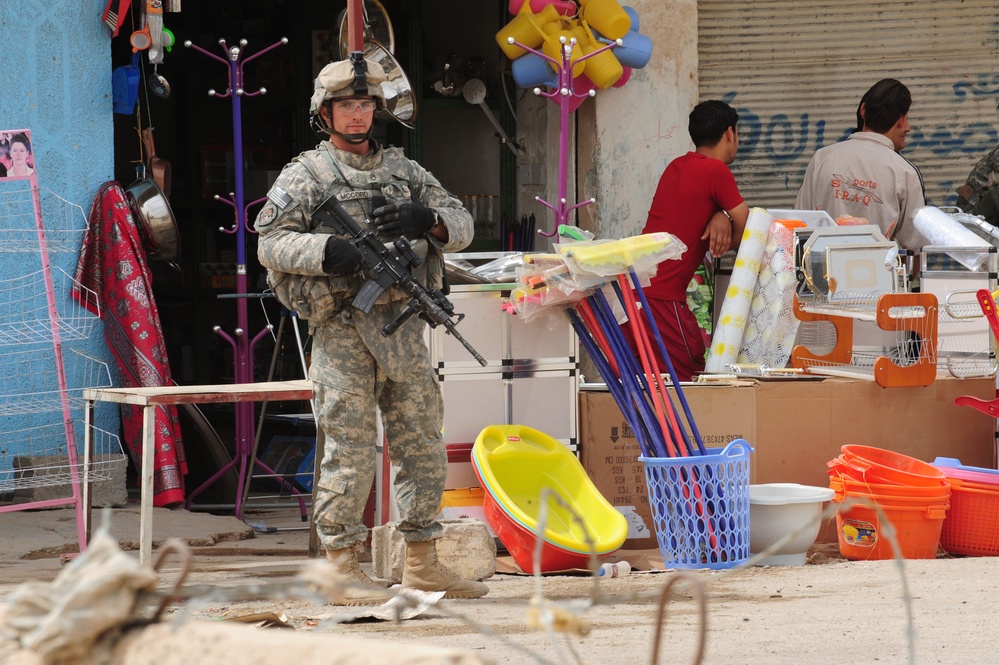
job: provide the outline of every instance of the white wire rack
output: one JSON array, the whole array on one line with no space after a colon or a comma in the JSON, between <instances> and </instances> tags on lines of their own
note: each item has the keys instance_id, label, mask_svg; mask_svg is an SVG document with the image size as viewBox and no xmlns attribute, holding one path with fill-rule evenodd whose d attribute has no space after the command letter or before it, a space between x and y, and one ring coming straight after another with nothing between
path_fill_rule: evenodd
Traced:
<instances>
[{"instance_id":1,"label":"white wire rack","mask_svg":"<svg viewBox=\"0 0 999 665\"><path fill-rule=\"evenodd\" d=\"M114 465L126 463L116 436L94 429L94 440L99 448L85 469L78 456L81 427L73 427L73 397L90 382L110 386L110 375L106 364L64 348L65 342L90 338L100 317L96 294L75 282L64 270L50 266L49 254L78 252L88 224L82 208L38 186L37 167L30 177L0 179L0 251L34 255L41 269L0 282L0 417L0 512L71 504L75 510L80 551L86 550L87 538L84 491L86 481L108 478ZM44 498L31 491L17 498L17 491L45 486L66 486L70 496ZM31 271L30 261L21 266L14 260L4 260L15 271Z\"/></svg>"},{"instance_id":2,"label":"white wire rack","mask_svg":"<svg viewBox=\"0 0 999 665\"><path fill-rule=\"evenodd\" d=\"M17 430L4 430L0 435L0 491L8 500L15 498L9 494L17 490L68 485L81 482L85 471L89 481L96 482L110 479L115 472L120 473L127 462L118 436L96 427L91 428L94 449L88 464L85 468L82 455L72 460L67 452L65 428L62 423L51 423L45 425ZM76 428L78 438L82 438L83 426L80 422Z\"/></svg>"},{"instance_id":3,"label":"white wire rack","mask_svg":"<svg viewBox=\"0 0 999 665\"><path fill-rule=\"evenodd\" d=\"M940 304L938 335L938 372L958 378L985 377L996 375L997 367L996 355L993 346L993 336L978 302L975 291L953 291L948 293Z\"/></svg>"},{"instance_id":4,"label":"white wire rack","mask_svg":"<svg viewBox=\"0 0 999 665\"><path fill-rule=\"evenodd\" d=\"M905 293L861 294L831 303L827 301L795 302L795 315L803 321L826 321L835 328L835 344L831 349L815 350L800 345L792 353L792 366L805 369L810 373L872 380L883 386L928 385L936 376L939 309L936 297L931 294ZM874 322L887 338L884 344L874 349L854 345L854 321Z\"/></svg>"},{"instance_id":5,"label":"white wire rack","mask_svg":"<svg viewBox=\"0 0 999 665\"><path fill-rule=\"evenodd\" d=\"M41 347L36 349L0 353L0 416L25 415L59 411L63 406L64 400L68 400L70 408L83 409L82 389L87 388L102 388L113 386L108 364L73 349L63 350L63 364L66 376L71 378L75 385L67 385L65 391L59 389L57 359L51 348ZM26 377L32 377L31 385L38 387L25 391Z\"/></svg>"},{"instance_id":6,"label":"white wire rack","mask_svg":"<svg viewBox=\"0 0 999 665\"><path fill-rule=\"evenodd\" d=\"M0 207L0 252L37 252L39 248L39 230L36 226L35 206L30 181L22 180L3 184L0 189L4 204ZM51 253L78 252L87 228L87 220L82 208L47 189L40 189L40 201L45 220L44 235L47 251Z\"/></svg>"},{"instance_id":7,"label":"white wire rack","mask_svg":"<svg viewBox=\"0 0 999 665\"><path fill-rule=\"evenodd\" d=\"M90 337L99 320L99 307L97 293L83 286L61 268L51 268L49 272L56 302L70 302L53 322L48 306L46 273L44 269L12 279L0 280L0 346L13 346L51 342L53 338L53 326L58 325L59 338L64 342L86 339ZM79 301L71 299L69 295L75 289L79 294Z\"/></svg>"},{"instance_id":8,"label":"white wire rack","mask_svg":"<svg viewBox=\"0 0 999 665\"><path fill-rule=\"evenodd\" d=\"M879 300L886 293L882 292L838 292L834 300L820 296L801 300L801 310L809 313L836 316L847 317L857 320L875 322L877 318Z\"/></svg>"}]
</instances>

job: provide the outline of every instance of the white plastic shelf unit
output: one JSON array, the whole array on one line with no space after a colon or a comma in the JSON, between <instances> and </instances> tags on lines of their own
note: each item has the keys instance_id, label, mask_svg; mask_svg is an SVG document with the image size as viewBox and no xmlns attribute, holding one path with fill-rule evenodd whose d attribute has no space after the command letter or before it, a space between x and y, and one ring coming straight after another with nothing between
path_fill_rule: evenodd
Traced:
<instances>
[{"instance_id":1,"label":"white plastic shelf unit","mask_svg":"<svg viewBox=\"0 0 999 665\"><path fill-rule=\"evenodd\" d=\"M77 452L78 439L83 441L83 433L78 426L84 420L83 388L111 386L108 364L63 346L67 342L90 338L99 320L96 294L75 282L64 270L50 265L50 254L78 252L88 222L81 208L48 191L40 192L35 174L28 177L0 179L0 253L25 255L4 259L5 266L19 266L25 273L0 282L0 513L37 508L72 505L76 512L80 552L86 548L85 487L88 482L109 478L115 467L126 464L117 435L92 427L93 450L89 464L84 465ZM19 501L40 487L62 487L71 486L72 496ZM43 223L43 209L52 222L49 229ZM70 297L71 291L78 292L78 300Z\"/></svg>"},{"instance_id":2,"label":"white plastic shelf unit","mask_svg":"<svg viewBox=\"0 0 999 665\"><path fill-rule=\"evenodd\" d=\"M985 377L996 375L997 365L994 347L995 339L976 297L977 291L984 288L993 293L997 288L997 269L999 253L995 247L961 250L959 254L965 263L953 259L954 250L950 248L927 246L922 249L920 264L920 291L936 295L939 305L938 346L938 375L960 378ZM966 263L981 269L971 270Z\"/></svg>"},{"instance_id":3,"label":"white plastic shelf unit","mask_svg":"<svg viewBox=\"0 0 999 665\"><path fill-rule=\"evenodd\" d=\"M510 284L453 285L449 297L457 311L466 315L457 329L488 362L483 368L441 327L430 329L428 345L444 398L444 440L449 446L473 443L482 429L491 424L524 424L545 432L575 451L577 443L578 361L576 336L566 317L541 317L529 323L502 310L502 306L515 285Z\"/></svg>"}]
</instances>

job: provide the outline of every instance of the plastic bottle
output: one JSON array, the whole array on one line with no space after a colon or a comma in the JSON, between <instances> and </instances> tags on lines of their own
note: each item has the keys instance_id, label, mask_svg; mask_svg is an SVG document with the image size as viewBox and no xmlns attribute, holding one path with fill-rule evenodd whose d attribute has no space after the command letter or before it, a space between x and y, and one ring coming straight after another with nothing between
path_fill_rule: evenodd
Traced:
<instances>
[{"instance_id":1,"label":"plastic bottle","mask_svg":"<svg viewBox=\"0 0 999 665\"><path fill-rule=\"evenodd\" d=\"M622 577L628 575L631 570L631 566L627 560L614 563L605 563L601 565L597 572L598 576L609 577Z\"/></svg>"}]
</instances>

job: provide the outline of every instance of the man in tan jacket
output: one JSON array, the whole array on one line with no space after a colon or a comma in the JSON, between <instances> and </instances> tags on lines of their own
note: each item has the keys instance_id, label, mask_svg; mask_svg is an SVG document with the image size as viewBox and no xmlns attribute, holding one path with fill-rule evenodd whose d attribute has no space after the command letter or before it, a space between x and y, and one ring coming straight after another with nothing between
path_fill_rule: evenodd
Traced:
<instances>
[{"instance_id":1,"label":"man in tan jacket","mask_svg":"<svg viewBox=\"0 0 999 665\"><path fill-rule=\"evenodd\" d=\"M918 169L898 152L905 148L907 135L911 129L907 119L912 97L906 86L894 79L883 79L872 86L862 98L858 111L862 126L845 140L817 150L807 168L794 205L795 209L824 210L834 218L846 215L863 218L880 227L886 237L897 241L902 248L918 251L926 241L913 226L913 215L925 202L923 182Z\"/></svg>"}]
</instances>

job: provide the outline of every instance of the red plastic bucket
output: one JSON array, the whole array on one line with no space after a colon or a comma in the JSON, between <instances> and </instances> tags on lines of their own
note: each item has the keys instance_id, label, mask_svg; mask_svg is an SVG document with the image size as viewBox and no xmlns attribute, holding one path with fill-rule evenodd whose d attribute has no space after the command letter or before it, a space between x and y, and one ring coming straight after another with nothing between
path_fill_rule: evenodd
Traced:
<instances>
[{"instance_id":1,"label":"red plastic bucket","mask_svg":"<svg viewBox=\"0 0 999 665\"><path fill-rule=\"evenodd\" d=\"M895 484L919 486L937 486L945 477L942 471L931 464L903 454L874 447L858 445L844 445L841 449L842 465L855 480L884 484Z\"/></svg>"}]
</instances>

